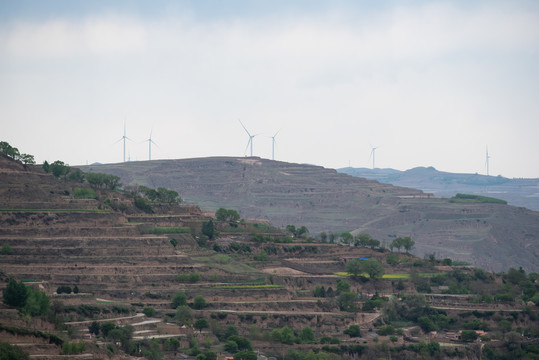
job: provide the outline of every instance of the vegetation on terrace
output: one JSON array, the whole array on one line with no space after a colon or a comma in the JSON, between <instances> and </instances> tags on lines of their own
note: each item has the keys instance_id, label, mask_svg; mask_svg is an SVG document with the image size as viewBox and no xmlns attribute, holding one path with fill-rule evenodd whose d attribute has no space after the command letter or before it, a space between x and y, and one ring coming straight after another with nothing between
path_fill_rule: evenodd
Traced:
<instances>
[{"instance_id":1,"label":"vegetation on terrace","mask_svg":"<svg viewBox=\"0 0 539 360\"><path fill-rule=\"evenodd\" d=\"M160 229L154 238L143 234L147 226L131 227L128 237L109 235L107 250L96 263L72 252L83 245L98 252L97 236L81 233L69 243L59 237L53 240L31 239L36 242L51 241L40 247L39 259L25 256L31 264L17 267L15 257L30 251L18 241L9 242L11 250L1 254L7 275L3 298L5 304L22 316L14 319L0 313L0 332L50 339L56 345L50 356L90 353L96 358L134 356L155 359L178 356L178 352L204 360L214 359L225 351L237 359L256 358L256 351L286 359L381 358L389 355L394 359L419 358L427 359L476 357L479 352L486 359L538 357L537 306L539 302L538 274L512 268L505 273L495 274L476 268L457 266L449 258L437 259L433 252L420 259L408 254L415 241L406 238L386 244L367 234L339 233L317 239L297 232L302 226L281 230L240 219L213 219L214 230L212 238L194 226L185 237L176 235L177 226L160 224L156 215L152 227ZM16 275L19 280L23 276L39 281L50 275L42 292L10 277ZM118 193L120 201L134 201L133 195ZM140 250L145 255L136 261L132 253ZM61 258L49 267L44 260L57 258ZM157 212L161 205L146 199ZM196 221L208 223L210 219L200 216ZM17 326L3 325L6 321L17 322ZM47 331L32 330L42 325ZM76 294L69 290L76 287L81 289ZM46 274L44 269L61 272ZM352 276L339 277L336 273ZM81 336L84 331L90 338Z\"/></svg>"}]
</instances>

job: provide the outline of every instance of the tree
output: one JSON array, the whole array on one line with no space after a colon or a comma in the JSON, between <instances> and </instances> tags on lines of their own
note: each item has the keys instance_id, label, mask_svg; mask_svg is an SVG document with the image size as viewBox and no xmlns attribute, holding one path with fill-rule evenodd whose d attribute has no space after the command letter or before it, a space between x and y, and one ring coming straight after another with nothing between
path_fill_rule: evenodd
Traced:
<instances>
[{"instance_id":1,"label":"tree","mask_svg":"<svg viewBox=\"0 0 539 360\"><path fill-rule=\"evenodd\" d=\"M229 209L219 208L216 212L216 219L219 221L234 223L240 219L240 217L239 213L235 210Z\"/></svg>"},{"instance_id":2,"label":"tree","mask_svg":"<svg viewBox=\"0 0 539 360\"><path fill-rule=\"evenodd\" d=\"M15 279L11 278L10 279L7 286L3 293L3 302L8 305L19 308L23 308L26 303L29 294L28 289L22 282L17 282Z\"/></svg>"},{"instance_id":3,"label":"tree","mask_svg":"<svg viewBox=\"0 0 539 360\"><path fill-rule=\"evenodd\" d=\"M415 245L415 241L413 241L410 237L406 237L404 238L403 239L403 244L402 244L407 254Z\"/></svg>"},{"instance_id":4,"label":"tree","mask_svg":"<svg viewBox=\"0 0 539 360\"><path fill-rule=\"evenodd\" d=\"M13 254L13 250L11 246L8 244L3 244L0 250L0 254L3 255L9 255Z\"/></svg>"},{"instance_id":5,"label":"tree","mask_svg":"<svg viewBox=\"0 0 539 360\"><path fill-rule=\"evenodd\" d=\"M21 160L24 165L32 164L33 165L36 163L33 155L27 154L22 154L20 157Z\"/></svg>"},{"instance_id":6,"label":"tree","mask_svg":"<svg viewBox=\"0 0 539 360\"><path fill-rule=\"evenodd\" d=\"M460 335L461 335L461 339L464 341L474 341L480 336L473 330L463 330Z\"/></svg>"},{"instance_id":7,"label":"tree","mask_svg":"<svg viewBox=\"0 0 539 360\"><path fill-rule=\"evenodd\" d=\"M94 334L96 337L99 333L100 329L100 325L97 321L93 321L88 327L90 334Z\"/></svg>"},{"instance_id":8,"label":"tree","mask_svg":"<svg viewBox=\"0 0 539 360\"><path fill-rule=\"evenodd\" d=\"M314 297L319 297L323 298L326 297L326 291L324 287L319 285L317 285L313 293Z\"/></svg>"},{"instance_id":9,"label":"tree","mask_svg":"<svg viewBox=\"0 0 539 360\"><path fill-rule=\"evenodd\" d=\"M370 259L368 260L362 261L362 270L369 275L370 278L375 279L382 277L385 272L385 270L383 266L378 260Z\"/></svg>"},{"instance_id":10,"label":"tree","mask_svg":"<svg viewBox=\"0 0 539 360\"><path fill-rule=\"evenodd\" d=\"M341 311L353 312L357 310L357 306L356 302L357 300L357 295L351 292L345 292L340 294L337 300L337 302Z\"/></svg>"},{"instance_id":11,"label":"tree","mask_svg":"<svg viewBox=\"0 0 539 360\"><path fill-rule=\"evenodd\" d=\"M357 240L358 240L360 245L364 247L367 247L369 243L370 240L372 239L370 235L366 233L362 233L357 236Z\"/></svg>"},{"instance_id":12,"label":"tree","mask_svg":"<svg viewBox=\"0 0 539 360\"><path fill-rule=\"evenodd\" d=\"M309 230L304 226L302 226L296 230L296 236L301 238L302 237L306 236L309 232Z\"/></svg>"},{"instance_id":13,"label":"tree","mask_svg":"<svg viewBox=\"0 0 539 360\"><path fill-rule=\"evenodd\" d=\"M187 305L187 295L183 292L178 292L174 294L172 301L172 306L175 310L178 306Z\"/></svg>"},{"instance_id":14,"label":"tree","mask_svg":"<svg viewBox=\"0 0 539 360\"><path fill-rule=\"evenodd\" d=\"M227 338L227 340L235 341L238 346L238 350L245 350L252 351L253 348L251 342L247 339L238 335L232 335Z\"/></svg>"},{"instance_id":15,"label":"tree","mask_svg":"<svg viewBox=\"0 0 539 360\"><path fill-rule=\"evenodd\" d=\"M148 317L154 317L156 313L155 309L152 307L146 307L143 309L143 313Z\"/></svg>"},{"instance_id":16,"label":"tree","mask_svg":"<svg viewBox=\"0 0 539 360\"><path fill-rule=\"evenodd\" d=\"M320 232L320 238L322 242L326 242L328 238L328 236L326 232L322 232L321 234Z\"/></svg>"},{"instance_id":17,"label":"tree","mask_svg":"<svg viewBox=\"0 0 539 360\"><path fill-rule=\"evenodd\" d=\"M341 279L340 278L337 282L337 287L336 285L337 292L343 293L341 292L346 292L350 291L350 285L348 282Z\"/></svg>"},{"instance_id":18,"label":"tree","mask_svg":"<svg viewBox=\"0 0 539 360\"><path fill-rule=\"evenodd\" d=\"M69 165L68 165L63 162L59 160L56 161L49 165L51 166L50 167L51 171L55 177L65 176L69 173L70 169Z\"/></svg>"},{"instance_id":19,"label":"tree","mask_svg":"<svg viewBox=\"0 0 539 360\"><path fill-rule=\"evenodd\" d=\"M26 360L30 359L29 355L28 353L23 351L20 347L13 345L12 345L7 342L0 342L0 360Z\"/></svg>"},{"instance_id":20,"label":"tree","mask_svg":"<svg viewBox=\"0 0 539 360\"><path fill-rule=\"evenodd\" d=\"M201 229L202 234L206 235L209 239L213 239L215 232L213 221L210 219L209 221L205 222L202 223L202 231Z\"/></svg>"},{"instance_id":21,"label":"tree","mask_svg":"<svg viewBox=\"0 0 539 360\"><path fill-rule=\"evenodd\" d=\"M197 319L194 324L194 328L202 332L203 329L208 328L209 328L209 324L207 320L203 318L199 318L201 319Z\"/></svg>"},{"instance_id":22,"label":"tree","mask_svg":"<svg viewBox=\"0 0 539 360\"><path fill-rule=\"evenodd\" d=\"M45 293L41 291L32 288L28 288L28 296L26 300L26 303L22 309L22 312L31 316L44 315L48 312L50 305L49 299Z\"/></svg>"},{"instance_id":23,"label":"tree","mask_svg":"<svg viewBox=\"0 0 539 360\"><path fill-rule=\"evenodd\" d=\"M294 225L287 225L285 229L286 229L286 231L295 237L297 233L297 229L296 228Z\"/></svg>"},{"instance_id":24,"label":"tree","mask_svg":"<svg viewBox=\"0 0 539 360\"><path fill-rule=\"evenodd\" d=\"M238 352L238 346L236 342L231 340L227 340L224 346L224 350L228 352L233 354L237 352Z\"/></svg>"},{"instance_id":25,"label":"tree","mask_svg":"<svg viewBox=\"0 0 539 360\"><path fill-rule=\"evenodd\" d=\"M202 295L197 295L194 299L193 303L193 307L198 310L202 309L207 306L207 305L206 301Z\"/></svg>"},{"instance_id":26,"label":"tree","mask_svg":"<svg viewBox=\"0 0 539 360\"><path fill-rule=\"evenodd\" d=\"M234 355L234 360L257 360L257 354L253 351L240 351Z\"/></svg>"},{"instance_id":27,"label":"tree","mask_svg":"<svg viewBox=\"0 0 539 360\"><path fill-rule=\"evenodd\" d=\"M360 337L361 335L361 333L359 325L350 325L348 329L344 330L344 334L347 335L348 335L352 338L353 337Z\"/></svg>"},{"instance_id":28,"label":"tree","mask_svg":"<svg viewBox=\"0 0 539 360\"><path fill-rule=\"evenodd\" d=\"M108 321L103 323L102 323L100 327L100 330L104 337L107 337L110 331L111 331L117 327L113 322Z\"/></svg>"},{"instance_id":29,"label":"tree","mask_svg":"<svg viewBox=\"0 0 539 360\"><path fill-rule=\"evenodd\" d=\"M177 248L175 247L179 244L178 243L177 239L173 238L170 240L171 245L175 248Z\"/></svg>"},{"instance_id":30,"label":"tree","mask_svg":"<svg viewBox=\"0 0 539 360\"><path fill-rule=\"evenodd\" d=\"M362 270L362 266L361 261L356 259L352 259L347 262L345 268L347 273L351 274L353 277L357 277L361 274Z\"/></svg>"},{"instance_id":31,"label":"tree","mask_svg":"<svg viewBox=\"0 0 539 360\"><path fill-rule=\"evenodd\" d=\"M303 328L298 336L299 339L301 343L308 344L314 343L315 339L314 331L313 331L311 327L307 326Z\"/></svg>"},{"instance_id":32,"label":"tree","mask_svg":"<svg viewBox=\"0 0 539 360\"><path fill-rule=\"evenodd\" d=\"M294 343L296 339L294 335L294 333L291 328L287 327L285 327L281 329L280 334L281 342L285 344L292 344Z\"/></svg>"},{"instance_id":33,"label":"tree","mask_svg":"<svg viewBox=\"0 0 539 360\"><path fill-rule=\"evenodd\" d=\"M350 244L351 243L353 239L353 235L349 232L343 232L340 234L340 238L342 242L346 244Z\"/></svg>"},{"instance_id":34,"label":"tree","mask_svg":"<svg viewBox=\"0 0 539 360\"><path fill-rule=\"evenodd\" d=\"M174 319L181 325L185 325L189 324L192 318L192 312L191 308L186 305L181 305L176 309L176 313Z\"/></svg>"}]
</instances>

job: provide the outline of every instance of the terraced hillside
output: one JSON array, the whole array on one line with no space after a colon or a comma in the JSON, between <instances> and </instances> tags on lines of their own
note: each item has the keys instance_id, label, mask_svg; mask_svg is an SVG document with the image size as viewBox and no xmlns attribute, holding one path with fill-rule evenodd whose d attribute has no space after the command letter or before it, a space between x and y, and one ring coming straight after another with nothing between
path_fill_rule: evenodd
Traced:
<instances>
[{"instance_id":1,"label":"terraced hillside","mask_svg":"<svg viewBox=\"0 0 539 360\"><path fill-rule=\"evenodd\" d=\"M286 163L256 158L202 158L193 159L139 162L83 167L87 171L104 172L120 176L125 184L139 184L154 187L164 186L178 191L186 201L198 204L204 208L215 210L221 207L237 209L243 217L266 219L281 227L291 224L306 225L313 236L321 232L332 232L351 231L355 234L365 231L388 245L396 237L411 236L417 245L412 252L420 257L434 252L439 257L449 257L467 262L494 271L503 271L512 266L522 267L528 271L539 271L539 212L506 205L478 203L452 203L447 199L434 197L419 190L394 186L338 173L334 170L316 166Z\"/></svg>"},{"instance_id":2,"label":"terraced hillside","mask_svg":"<svg viewBox=\"0 0 539 360\"><path fill-rule=\"evenodd\" d=\"M20 347L34 359L97 358L191 358L200 353L207 359L241 354L240 346L271 356L294 358L308 354L317 358L378 358L390 353L393 358L441 357L475 358L475 347L448 334L464 326L455 314L474 311L516 315L514 327L534 335L531 317L536 316L533 310L525 309L503 292L518 292L501 284L501 279L472 269L442 266L440 260L421 260L405 254L390 254L365 248L323 243L304 238L291 239L278 229L265 224L242 222L215 222L216 237L208 239L200 231L210 220L194 205L162 206L154 203L154 214L143 213L133 206L133 199L124 194L100 190L98 199L74 199L73 188L87 185L54 178L37 168L28 168L0 158L0 164L10 171L1 171L0 191L4 194L0 216L0 268L3 281L0 290L8 292L7 278L19 279L25 286L42 290L50 299L50 309L39 317L3 304L0 308L0 335L2 341ZM408 319L397 321L397 312L408 317L413 301L418 314L451 316L451 324L443 325L443 335L434 341L429 332ZM486 302L478 299L482 294L452 297L436 291L425 298L416 296L416 287L452 286L458 280L459 292L464 288L500 292L500 301ZM345 262L361 258L375 260L385 268L385 278L350 277L345 271ZM111 202L125 204L124 212L112 210ZM385 304L395 306L395 314L380 311ZM524 351L528 351L529 341L522 338ZM493 317L489 322L492 327L500 319ZM408 301L397 300L401 294L408 297ZM389 325L401 328L387 332ZM527 299L535 296L527 289ZM450 305L451 310L435 310ZM425 300L433 305L426 308ZM256 354L248 351L243 356Z\"/></svg>"}]
</instances>

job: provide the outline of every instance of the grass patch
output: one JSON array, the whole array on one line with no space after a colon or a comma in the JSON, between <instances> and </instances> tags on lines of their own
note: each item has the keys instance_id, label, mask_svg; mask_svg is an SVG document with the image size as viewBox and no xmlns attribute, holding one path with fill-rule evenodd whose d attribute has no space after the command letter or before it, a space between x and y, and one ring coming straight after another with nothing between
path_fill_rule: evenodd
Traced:
<instances>
[{"instance_id":1,"label":"grass patch","mask_svg":"<svg viewBox=\"0 0 539 360\"><path fill-rule=\"evenodd\" d=\"M190 229L179 226L175 227L155 227L144 231L145 234L163 235L166 234L173 234L190 233Z\"/></svg>"},{"instance_id":2,"label":"grass patch","mask_svg":"<svg viewBox=\"0 0 539 360\"><path fill-rule=\"evenodd\" d=\"M213 287L213 289L272 289L283 288L283 286L279 285L273 285L268 284L264 285L246 285L218 286Z\"/></svg>"},{"instance_id":3,"label":"grass patch","mask_svg":"<svg viewBox=\"0 0 539 360\"><path fill-rule=\"evenodd\" d=\"M488 203L503 204L507 204L507 201L504 200L491 197L483 196L479 195L465 194L458 193L453 197L451 197L449 201L453 203Z\"/></svg>"},{"instance_id":4,"label":"grass patch","mask_svg":"<svg viewBox=\"0 0 539 360\"><path fill-rule=\"evenodd\" d=\"M410 274L406 273L395 273L391 274L384 274L381 279L408 279L410 278ZM444 273L418 273L418 276L423 277L431 277L444 275ZM352 274L345 272L337 272L333 274L335 275L344 277L348 277L352 276ZM364 277L369 278L369 274L360 274L362 275L359 275Z\"/></svg>"}]
</instances>

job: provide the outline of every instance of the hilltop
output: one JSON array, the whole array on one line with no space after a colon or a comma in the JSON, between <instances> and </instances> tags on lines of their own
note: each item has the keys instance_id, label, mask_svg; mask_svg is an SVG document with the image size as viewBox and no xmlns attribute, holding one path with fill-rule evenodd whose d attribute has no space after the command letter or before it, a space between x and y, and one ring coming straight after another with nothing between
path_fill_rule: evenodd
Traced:
<instances>
[{"instance_id":1,"label":"hilltop","mask_svg":"<svg viewBox=\"0 0 539 360\"><path fill-rule=\"evenodd\" d=\"M512 266L520 266L529 271L538 271L539 240L539 213L526 209L506 205L476 202L466 203L455 203L445 198L439 198L416 189L395 186L339 173L335 170L311 165L296 164L253 158L214 157L208 158L125 163L82 167L85 171L94 171L112 174L120 177L124 184L137 184L155 187L163 186L178 191L185 201L194 203L206 209L215 210L221 207L238 210L242 217L265 219L280 227L290 224L305 225L312 234L350 231L356 235L365 231L387 245L396 237L411 236L417 245L413 252L419 256L435 253L437 257L449 257L467 262L486 269L498 271L505 270Z\"/></svg>"},{"instance_id":2,"label":"hilltop","mask_svg":"<svg viewBox=\"0 0 539 360\"><path fill-rule=\"evenodd\" d=\"M257 359L257 354L290 360L369 359L389 356L394 359L422 358L427 359L475 359L479 350L485 358L500 357L513 358L538 356L537 305L539 301L538 274L513 269L500 276L432 256L423 259L386 249L319 242L307 236L293 236L268 224L235 218L224 219L209 217L195 205L157 202L140 190L117 191L89 185L90 174L81 177L55 176L36 166L25 166L0 156L0 193L2 197L0 217L0 277L3 302L0 306L0 351L19 352L13 359L28 359L21 350L35 359L52 360L68 358L101 359L130 359L134 358L220 360L233 355L235 360ZM144 199L143 206L134 199ZM408 191L393 189L396 194Z\"/></svg>"},{"instance_id":3,"label":"hilltop","mask_svg":"<svg viewBox=\"0 0 539 360\"><path fill-rule=\"evenodd\" d=\"M495 197L505 200L511 205L525 207L535 211L539 211L539 179L535 178L512 179L501 176L489 176L477 174L452 173L440 171L432 167L418 167L404 171L392 169L375 169L346 167L337 170L338 172L354 176L378 181L387 184L414 188L443 197L451 197L458 193L476 194Z\"/></svg>"}]
</instances>

